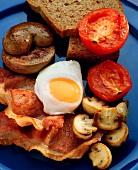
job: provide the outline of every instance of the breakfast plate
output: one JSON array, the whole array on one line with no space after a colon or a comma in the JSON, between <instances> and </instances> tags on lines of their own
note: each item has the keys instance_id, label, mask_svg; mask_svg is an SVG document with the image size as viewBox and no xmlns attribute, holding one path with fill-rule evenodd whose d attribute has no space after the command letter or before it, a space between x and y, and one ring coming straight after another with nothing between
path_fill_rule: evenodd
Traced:
<instances>
[{"instance_id":1,"label":"breakfast plate","mask_svg":"<svg viewBox=\"0 0 138 170\"><path fill-rule=\"evenodd\" d=\"M118 62L127 68L130 73L133 85L131 90L125 97L126 100L129 100L129 115L127 124L129 128L129 136L127 141L124 145L119 148L112 149L113 161L109 169L112 170L118 170L116 169L125 170L137 170L138 168L138 122L137 124L138 116L138 103L137 105L138 92L137 88L138 82L137 65L138 67L137 51L138 41L134 35L130 33L126 43L123 47L120 52L120 56ZM35 151L28 152L16 146L12 145L13 146L0 146L0 170L21 170L28 169L39 170L37 169L46 170L44 169L53 170L60 170L64 169L69 170L86 170L84 169L90 170L94 169L90 160L87 153L84 155L82 159L78 160L67 160L60 162L58 162L45 158L39 153ZM43 19L37 14L31 10L29 6L25 0L6 0L0 2L0 57L2 51L2 39L8 29L13 26L19 23L26 21L34 21L44 23ZM55 62L65 60L65 58L68 42L68 38L61 39L57 34L55 36L55 47L56 49ZM1 57L0 60L0 67L4 67ZM1 112L4 108L4 106L0 105ZM125 10L125 3L123 3Z\"/></svg>"}]
</instances>

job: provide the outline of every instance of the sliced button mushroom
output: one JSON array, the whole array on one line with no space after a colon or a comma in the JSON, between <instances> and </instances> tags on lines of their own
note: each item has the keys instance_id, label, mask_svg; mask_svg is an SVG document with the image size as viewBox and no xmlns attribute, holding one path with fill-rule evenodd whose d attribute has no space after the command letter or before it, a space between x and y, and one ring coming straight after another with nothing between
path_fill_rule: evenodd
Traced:
<instances>
[{"instance_id":1,"label":"sliced button mushroom","mask_svg":"<svg viewBox=\"0 0 138 170\"><path fill-rule=\"evenodd\" d=\"M116 106L117 108L117 113L121 115L122 117L122 121L126 123L127 122L128 114L128 101L124 101L120 103Z\"/></svg>"},{"instance_id":2,"label":"sliced button mushroom","mask_svg":"<svg viewBox=\"0 0 138 170\"><path fill-rule=\"evenodd\" d=\"M122 120L122 116L117 113L117 108L115 107L111 107L113 108L103 108L102 111L94 114L94 124L99 128L105 130L113 130L119 127L120 125Z\"/></svg>"},{"instance_id":3,"label":"sliced button mushroom","mask_svg":"<svg viewBox=\"0 0 138 170\"><path fill-rule=\"evenodd\" d=\"M106 169L111 164L112 160L112 155L110 150L107 146L102 143L98 142L98 143L93 144L91 148L91 151L93 151L89 153L89 157L92 161L93 166L96 167L96 166L100 169Z\"/></svg>"},{"instance_id":4,"label":"sliced button mushroom","mask_svg":"<svg viewBox=\"0 0 138 170\"><path fill-rule=\"evenodd\" d=\"M101 111L103 107L109 107L106 103L106 102L100 100L96 97L93 96L92 98L88 97L84 97L82 101L82 106L84 111L89 114L92 115L96 113L97 112Z\"/></svg>"},{"instance_id":5,"label":"sliced button mushroom","mask_svg":"<svg viewBox=\"0 0 138 170\"><path fill-rule=\"evenodd\" d=\"M127 139L129 132L129 130L127 126L124 122L122 122L120 127L115 130L109 131L105 134L104 141L109 145L114 147L118 147L122 145Z\"/></svg>"},{"instance_id":6,"label":"sliced button mushroom","mask_svg":"<svg viewBox=\"0 0 138 170\"><path fill-rule=\"evenodd\" d=\"M89 119L89 116L86 114L79 114L76 116L75 117L73 121L73 130L74 132L79 138L86 139L90 138L92 136L92 132L96 132L97 130L97 126L96 128L93 124L93 119Z\"/></svg>"}]
</instances>

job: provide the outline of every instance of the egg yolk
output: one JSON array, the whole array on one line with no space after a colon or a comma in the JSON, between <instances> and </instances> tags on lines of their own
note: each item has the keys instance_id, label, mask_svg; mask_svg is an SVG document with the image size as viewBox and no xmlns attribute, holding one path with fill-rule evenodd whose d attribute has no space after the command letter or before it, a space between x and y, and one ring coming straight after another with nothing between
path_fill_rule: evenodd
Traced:
<instances>
[{"instance_id":1,"label":"egg yolk","mask_svg":"<svg viewBox=\"0 0 138 170\"><path fill-rule=\"evenodd\" d=\"M58 100L60 101L73 103L79 100L80 96L80 88L76 82L70 79L66 78L56 78L51 80L49 85L50 89L50 93Z\"/></svg>"}]
</instances>

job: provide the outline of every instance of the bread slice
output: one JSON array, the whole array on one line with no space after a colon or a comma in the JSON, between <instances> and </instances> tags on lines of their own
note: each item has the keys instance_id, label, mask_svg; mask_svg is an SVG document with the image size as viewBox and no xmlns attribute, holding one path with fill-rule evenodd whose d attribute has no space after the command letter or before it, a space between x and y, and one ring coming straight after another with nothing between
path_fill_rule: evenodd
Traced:
<instances>
[{"instance_id":1,"label":"bread slice","mask_svg":"<svg viewBox=\"0 0 138 170\"><path fill-rule=\"evenodd\" d=\"M91 52L87 49L86 48L82 43L80 38L78 37L70 37L69 42L66 58L68 59L66 60L75 60L79 62L80 64L84 65L85 63L89 64L86 66L88 67L88 65L94 65L102 62L108 59L115 61L117 61L119 56L119 51L116 52L111 54L105 55L98 55Z\"/></svg>"},{"instance_id":2,"label":"bread slice","mask_svg":"<svg viewBox=\"0 0 138 170\"><path fill-rule=\"evenodd\" d=\"M27 0L27 1L32 9L33 10L37 13L39 13L42 17L53 29L58 34L62 37L69 36L77 35L77 27L79 22L84 15L91 11L95 9L107 7L115 9L122 12L124 11L122 6L119 0L75 0Z\"/></svg>"}]
</instances>

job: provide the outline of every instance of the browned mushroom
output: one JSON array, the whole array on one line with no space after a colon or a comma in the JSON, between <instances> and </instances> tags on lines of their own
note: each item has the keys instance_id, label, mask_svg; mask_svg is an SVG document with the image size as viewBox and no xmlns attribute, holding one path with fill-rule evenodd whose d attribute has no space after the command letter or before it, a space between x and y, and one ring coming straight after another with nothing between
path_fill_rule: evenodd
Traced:
<instances>
[{"instance_id":1,"label":"browned mushroom","mask_svg":"<svg viewBox=\"0 0 138 170\"><path fill-rule=\"evenodd\" d=\"M43 25L39 23L33 22L23 22L12 27L7 31L3 39L3 44L4 50L8 53L12 55L17 55L17 56L21 55L25 55L29 53L33 42L37 47L46 47L50 46L53 42L53 36L49 29Z\"/></svg>"},{"instance_id":2,"label":"browned mushroom","mask_svg":"<svg viewBox=\"0 0 138 170\"><path fill-rule=\"evenodd\" d=\"M3 47L4 49L2 53L2 57L3 61L7 67L16 72L24 74L31 74L39 71L40 70L50 62L54 56L55 52L55 49L53 45L52 47L53 41L53 36L49 29L43 25L35 22L25 22L16 25L10 28L5 35L3 39Z\"/></svg>"}]
</instances>

